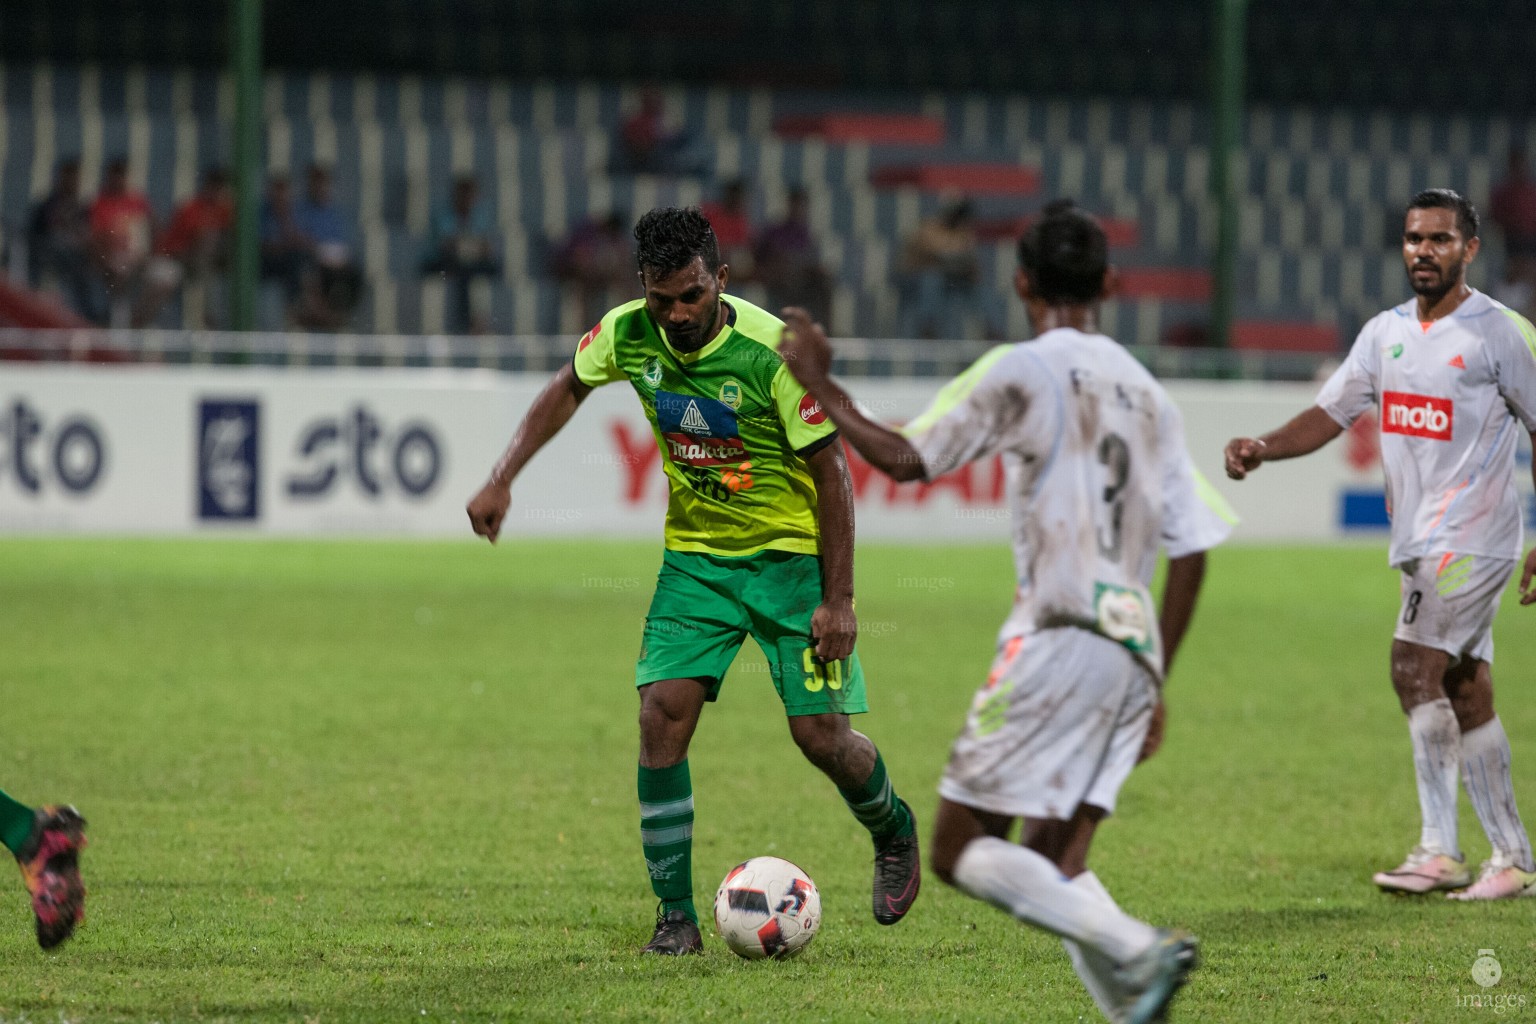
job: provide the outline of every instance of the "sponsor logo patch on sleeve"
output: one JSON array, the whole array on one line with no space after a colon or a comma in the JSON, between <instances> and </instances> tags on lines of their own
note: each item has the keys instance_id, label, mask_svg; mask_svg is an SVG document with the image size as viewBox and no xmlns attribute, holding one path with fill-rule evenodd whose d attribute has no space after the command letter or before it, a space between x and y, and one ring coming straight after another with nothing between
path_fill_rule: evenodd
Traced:
<instances>
[{"instance_id":1,"label":"sponsor logo patch on sleeve","mask_svg":"<svg viewBox=\"0 0 1536 1024\"><path fill-rule=\"evenodd\" d=\"M1446 441L1452 440L1454 408L1453 402L1449 399L1385 390L1382 394L1381 419L1382 432Z\"/></svg>"},{"instance_id":2,"label":"sponsor logo patch on sleeve","mask_svg":"<svg viewBox=\"0 0 1536 1024\"><path fill-rule=\"evenodd\" d=\"M825 411L815 399L809 394L802 396L799 406L799 414L802 421L808 425L817 425L823 423L827 417Z\"/></svg>"}]
</instances>

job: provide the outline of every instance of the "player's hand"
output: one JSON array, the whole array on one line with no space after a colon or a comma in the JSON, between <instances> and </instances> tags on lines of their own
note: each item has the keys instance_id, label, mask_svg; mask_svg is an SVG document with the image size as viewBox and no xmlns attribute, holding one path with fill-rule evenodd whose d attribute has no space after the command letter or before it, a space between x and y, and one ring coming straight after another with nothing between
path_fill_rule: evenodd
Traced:
<instances>
[{"instance_id":1,"label":"player's hand","mask_svg":"<svg viewBox=\"0 0 1536 1024\"><path fill-rule=\"evenodd\" d=\"M815 647L816 660L823 663L842 660L850 656L854 648L857 632L857 620L852 600L824 602L814 610L811 621L811 632Z\"/></svg>"},{"instance_id":2,"label":"player's hand","mask_svg":"<svg viewBox=\"0 0 1536 1024\"><path fill-rule=\"evenodd\" d=\"M1138 764L1148 759L1157 753L1163 743L1166 721L1166 709L1160 693L1154 707L1150 725L1137 760Z\"/></svg>"},{"instance_id":3,"label":"player's hand","mask_svg":"<svg viewBox=\"0 0 1536 1024\"><path fill-rule=\"evenodd\" d=\"M786 307L781 311L785 324L778 352L797 381L807 389L829 377L832 355L831 345L822 326L814 321L807 311L798 307Z\"/></svg>"},{"instance_id":4,"label":"player's hand","mask_svg":"<svg viewBox=\"0 0 1536 1024\"><path fill-rule=\"evenodd\" d=\"M1265 442L1252 438L1233 438L1225 447L1225 467L1227 475L1234 480L1242 480L1261 464Z\"/></svg>"},{"instance_id":5,"label":"player's hand","mask_svg":"<svg viewBox=\"0 0 1536 1024\"><path fill-rule=\"evenodd\" d=\"M1536 604L1536 584L1532 584L1536 579L1536 547L1532 548L1525 559L1520 583L1521 600L1519 604L1524 605Z\"/></svg>"},{"instance_id":6,"label":"player's hand","mask_svg":"<svg viewBox=\"0 0 1536 1024\"><path fill-rule=\"evenodd\" d=\"M473 529L476 534L487 538L492 544L496 542L510 504L510 489L489 480L467 505L467 512Z\"/></svg>"}]
</instances>

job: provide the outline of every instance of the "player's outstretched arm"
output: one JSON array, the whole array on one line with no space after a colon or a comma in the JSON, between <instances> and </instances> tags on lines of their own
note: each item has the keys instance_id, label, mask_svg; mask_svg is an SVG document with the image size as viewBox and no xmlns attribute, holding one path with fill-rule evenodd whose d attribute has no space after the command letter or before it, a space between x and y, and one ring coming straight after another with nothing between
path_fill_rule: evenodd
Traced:
<instances>
[{"instance_id":1,"label":"player's outstretched arm","mask_svg":"<svg viewBox=\"0 0 1536 1024\"><path fill-rule=\"evenodd\" d=\"M577 379L573 366L566 362L534 400L505 451L494 467L487 482L468 504L467 512L475 533L495 544L510 504L511 483L526 464L570 419L579 405L593 389Z\"/></svg>"},{"instance_id":2,"label":"player's outstretched arm","mask_svg":"<svg viewBox=\"0 0 1536 1024\"><path fill-rule=\"evenodd\" d=\"M853 652L857 635L857 622L854 610L853 559L855 520L851 480L842 446L834 442L811 455L806 462L816 486L822 569L822 602L812 614L811 633L817 642L815 655L821 662L840 661Z\"/></svg>"},{"instance_id":3,"label":"player's outstretched arm","mask_svg":"<svg viewBox=\"0 0 1536 1024\"><path fill-rule=\"evenodd\" d=\"M1242 480L1264 462L1300 457L1312 453L1342 433L1343 428L1322 408L1314 406L1304 411L1280 428L1259 438L1238 437L1228 442L1225 449L1225 466L1227 474L1231 479Z\"/></svg>"},{"instance_id":4,"label":"player's outstretched arm","mask_svg":"<svg viewBox=\"0 0 1536 1024\"><path fill-rule=\"evenodd\" d=\"M921 457L908 439L898 432L865 416L845 390L830 378L831 347L824 330L805 310L792 307L782 311L786 324L778 351L793 376L819 404L838 428L843 438L870 464L898 482L923 479L924 469Z\"/></svg>"}]
</instances>

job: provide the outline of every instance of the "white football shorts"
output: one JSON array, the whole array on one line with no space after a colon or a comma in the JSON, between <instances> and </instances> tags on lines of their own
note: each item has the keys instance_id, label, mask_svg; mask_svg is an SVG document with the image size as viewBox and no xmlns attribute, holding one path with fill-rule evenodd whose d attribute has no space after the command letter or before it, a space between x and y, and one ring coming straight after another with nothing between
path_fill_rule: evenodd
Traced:
<instances>
[{"instance_id":1,"label":"white football shorts","mask_svg":"<svg viewBox=\"0 0 1536 1024\"><path fill-rule=\"evenodd\" d=\"M938 790L945 799L996 814L1067 821L1085 801L1112 813L1119 790L1137 762L1159 691L1152 673L1123 645L1082 628L1060 627L1013 638L1003 646L983 687L977 692L964 727L953 748Z\"/></svg>"},{"instance_id":2,"label":"white football shorts","mask_svg":"<svg viewBox=\"0 0 1536 1024\"><path fill-rule=\"evenodd\" d=\"M1402 567L1401 606L1394 635L1396 639L1447 652L1455 662L1465 657L1492 663L1493 657L1492 626L1506 585L1517 564L1514 560L1447 553L1431 555L1405 563Z\"/></svg>"}]
</instances>

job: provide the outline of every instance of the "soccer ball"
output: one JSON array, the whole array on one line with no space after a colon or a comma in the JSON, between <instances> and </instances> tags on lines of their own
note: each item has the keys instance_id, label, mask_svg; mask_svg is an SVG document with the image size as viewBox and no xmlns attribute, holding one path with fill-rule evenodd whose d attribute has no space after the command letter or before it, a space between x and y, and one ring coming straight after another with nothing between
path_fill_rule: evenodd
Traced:
<instances>
[{"instance_id":1,"label":"soccer ball","mask_svg":"<svg viewBox=\"0 0 1536 1024\"><path fill-rule=\"evenodd\" d=\"M777 857L761 856L737 865L727 875L717 891L713 910L717 929L727 946L741 957L754 960L764 958L787 959L800 953L810 942L818 930L821 914L819 893L809 876L796 865Z\"/></svg>"}]
</instances>

